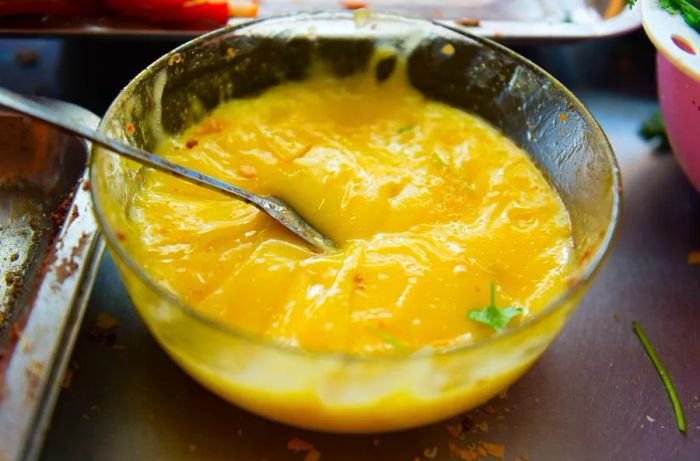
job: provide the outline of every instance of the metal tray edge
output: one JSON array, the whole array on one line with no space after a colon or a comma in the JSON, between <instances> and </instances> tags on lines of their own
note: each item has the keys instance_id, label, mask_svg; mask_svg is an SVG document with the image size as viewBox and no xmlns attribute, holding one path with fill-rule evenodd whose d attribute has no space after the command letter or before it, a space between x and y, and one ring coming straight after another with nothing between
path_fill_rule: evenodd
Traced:
<instances>
[{"instance_id":1,"label":"metal tray edge","mask_svg":"<svg viewBox=\"0 0 700 461\"><path fill-rule=\"evenodd\" d=\"M28 320L14 349L4 377L3 397L0 401L0 461L28 461L37 458L55 404L65 368L77 335L104 246L93 214L91 197L87 185L87 168L76 185L73 200L55 241L44 256L45 271L37 286ZM73 105L75 117L90 125L97 125L100 118ZM85 142L85 148L88 153L91 146ZM66 103L52 102L67 107Z\"/></svg>"},{"instance_id":2,"label":"metal tray edge","mask_svg":"<svg viewBox=\"0 0 700 461\"><path fill-rule=\"evenodd\" d=\"M641 27L642 21L639 6L635 4L634 8L627 8L612 18L590 23L491 21L480 21L477 26L464 26L452 19L442 19L436 21L447 25L463 27L471 33L505 42L519 42L523 41L544 43L562 41L571 41L600 38L612 37L628 33ZM82 27L56 27L41 29L19 28L0 28L0 36L66 37L141 38L190 40L210 30L175 30L146 27L122 28L106 27L93 24L86 24ZM233 18L228 21L228 25L249 22L251 18Z\"/></svg>"}]
</instances>

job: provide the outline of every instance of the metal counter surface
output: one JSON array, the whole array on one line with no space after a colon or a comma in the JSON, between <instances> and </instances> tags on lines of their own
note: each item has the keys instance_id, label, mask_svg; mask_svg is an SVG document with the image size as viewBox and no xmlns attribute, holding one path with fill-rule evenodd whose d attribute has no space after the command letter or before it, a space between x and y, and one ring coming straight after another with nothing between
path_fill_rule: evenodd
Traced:
<instances>
[{"instance_id":1,"label":"metal counter surface","mask_svg":"<svg viewBox=\"0 0 700 461\"><path fill-rule=\"evenodd\" d=\"M194 382L171 361L150 336L132 306L108 255L103 261L73 358L73 375L70 387L62 391L41 458L45 461L82 460L170 460L301 461L305 455L287 450L286 443L293 435L314 443L324 461L427 460L437 446L436 461L469 459L458 451L476 440L503 444L506 460L551 461L570 460L700 460L700 267L686 264L689 251L700 248L700 197L688 184L671 155L657 155L636 134L641 123L656 106L652 100L617 96L614 92L578 92L606 130L621 162L625 192L623 220L615 250L570 322L534 368L510 389L506 398L496 398L489 407L468 414L475 423L487 422L488 430L467 433L461 440L452 436L445 426L462 418L410 431L382 435L350 436L313 433L266 421L224 402ZM681 435L676 428L671 404L659 378L631 328L632 319L641 322L673 378L686 412L689 433ZM114 348L89 338L98 313L110 313L120 321Z\"/></svg>"}]
</instances>

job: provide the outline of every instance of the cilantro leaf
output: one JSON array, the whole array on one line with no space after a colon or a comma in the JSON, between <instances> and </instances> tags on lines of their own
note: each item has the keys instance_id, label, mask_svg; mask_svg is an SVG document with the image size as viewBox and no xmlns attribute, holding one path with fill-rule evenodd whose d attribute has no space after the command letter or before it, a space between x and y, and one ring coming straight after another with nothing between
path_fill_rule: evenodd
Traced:
<instances>
[{"instance_id":1,"label":"cilantro leaf","mask_svg":"<svg viewBox=\"0 0 700 461\"><path fill-rule=\"evenodd\" d=\"M521 308L510 306L500 308L492 306L487 306L486 308L479 310L471 310L468 315L469 319L483 323L491 327L496 331L500 331L505 328L512 318L523 313L523 309Z\"/></svg>"},{"instance_id":2,"label":"cilantro leaf","mask_svg":"<svg viewBox=\"0 0 700 461\"><path fill-rule=\"evenodd\" d=\"M476 321L488 325L496 331L501 331L506 327L513 317L523 314L524 310L521 308L513 306L497 307L495 301L495 283L491 282L491 301L489 305L482 309L476 309L470 310L467 316L470 320Z\"/></svg>"},{"instance_id":3,"label":"cilantro leaf","mask_svg":"<svg viewBox=\"0 0 700 461\"><path fill-rule=\"evenodd\" d=\"M673 15L680 13L683 17L686 23L699 32L700 32L700 2L697 0L658 0L659 5L668 12ZM636 4L637 0L625 0L625 3L631 8Z\"/></svg>"}]
</instances>

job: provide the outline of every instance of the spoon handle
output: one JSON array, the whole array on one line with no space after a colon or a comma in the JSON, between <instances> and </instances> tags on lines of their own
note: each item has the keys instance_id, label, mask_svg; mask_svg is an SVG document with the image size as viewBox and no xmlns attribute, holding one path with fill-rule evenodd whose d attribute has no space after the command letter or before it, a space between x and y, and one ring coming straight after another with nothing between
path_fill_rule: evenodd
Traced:
<instances>
[{"instance_id":1,"label":"spoon handle","mask_svg":"<svg viewBox=\"0 0 700 461\"><path fill-rule=\"evenodd\" d=\"M111 139L102 133L84 126L75 120L66 119L65 115L36 102L31 99L0 87L0 105L4 106L17 112L35 119L40 120L86 139L109 150L147 166L172 175L205 188L232 196L254 205L267 212L267 208L274 205L268 199L196 171L183 167L163 158L130 145Z\"/></svg>"},{"instance_id":2,"label":"spoon handle","mask_svg":"<svg viewBox=\"0 0 700 461\"><path fill-rule=\"evenodd\" d=\"M146 151L110 138L102 133L84 126L78 120L66 117L61 113L16 93L0 87L0 105L30 117L47 123L79 136L129 159L197 185L244 201L255 206L310 244L323 251L331 251L335 249L334 243L311 225L291 207L282 201L273 197L266 197L255 194L199 172L183 167Z\"/></svg>"}]
</instances>

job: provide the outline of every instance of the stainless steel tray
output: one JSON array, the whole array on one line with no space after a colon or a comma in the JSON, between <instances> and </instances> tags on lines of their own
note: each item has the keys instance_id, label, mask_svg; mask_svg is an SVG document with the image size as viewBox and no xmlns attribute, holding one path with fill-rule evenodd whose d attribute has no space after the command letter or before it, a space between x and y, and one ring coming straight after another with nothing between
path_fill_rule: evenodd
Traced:
<instances>
[{"instance_id":1,"label":"stainless steel tray","mask_svg":"<svg viewBox=\"0 0 700 461\"><path fill-rule=\"evenodd\" d=\"M0 461L30 460L37 455L62 381L65 365L71 351L95 274L102 246L92 212L85 167L89 151L86 142L0 109L0 269L2 276L0 280ZM70 104L49 101L68 116L95 127L100 119L90 113Z\"/></svg>"},{"instance_id":2,"label":"stainless steel tray","mask_svg":"<svg viewBox=\"0 0 700 461\"><path fill-rule=\"evenodd\" d=\"M507 42L530 41L551 41L574 40L607 37L625 33L640 27L641 18L637 8L627 9L623 0L415 0L367 0L366 4L372 10L428 18L468 27L474 33ZM0 19L0 35L89 36L159 37L163 38L188 39L206 31L141 23L136 21L111 17L92 18L27 17L23 18L8 17ZM298 11L343 10L342 0L260 0L259 16L264 17ZM234 23L247 20L234 18L230 22Z\"/></svg>"}]
</instances>

